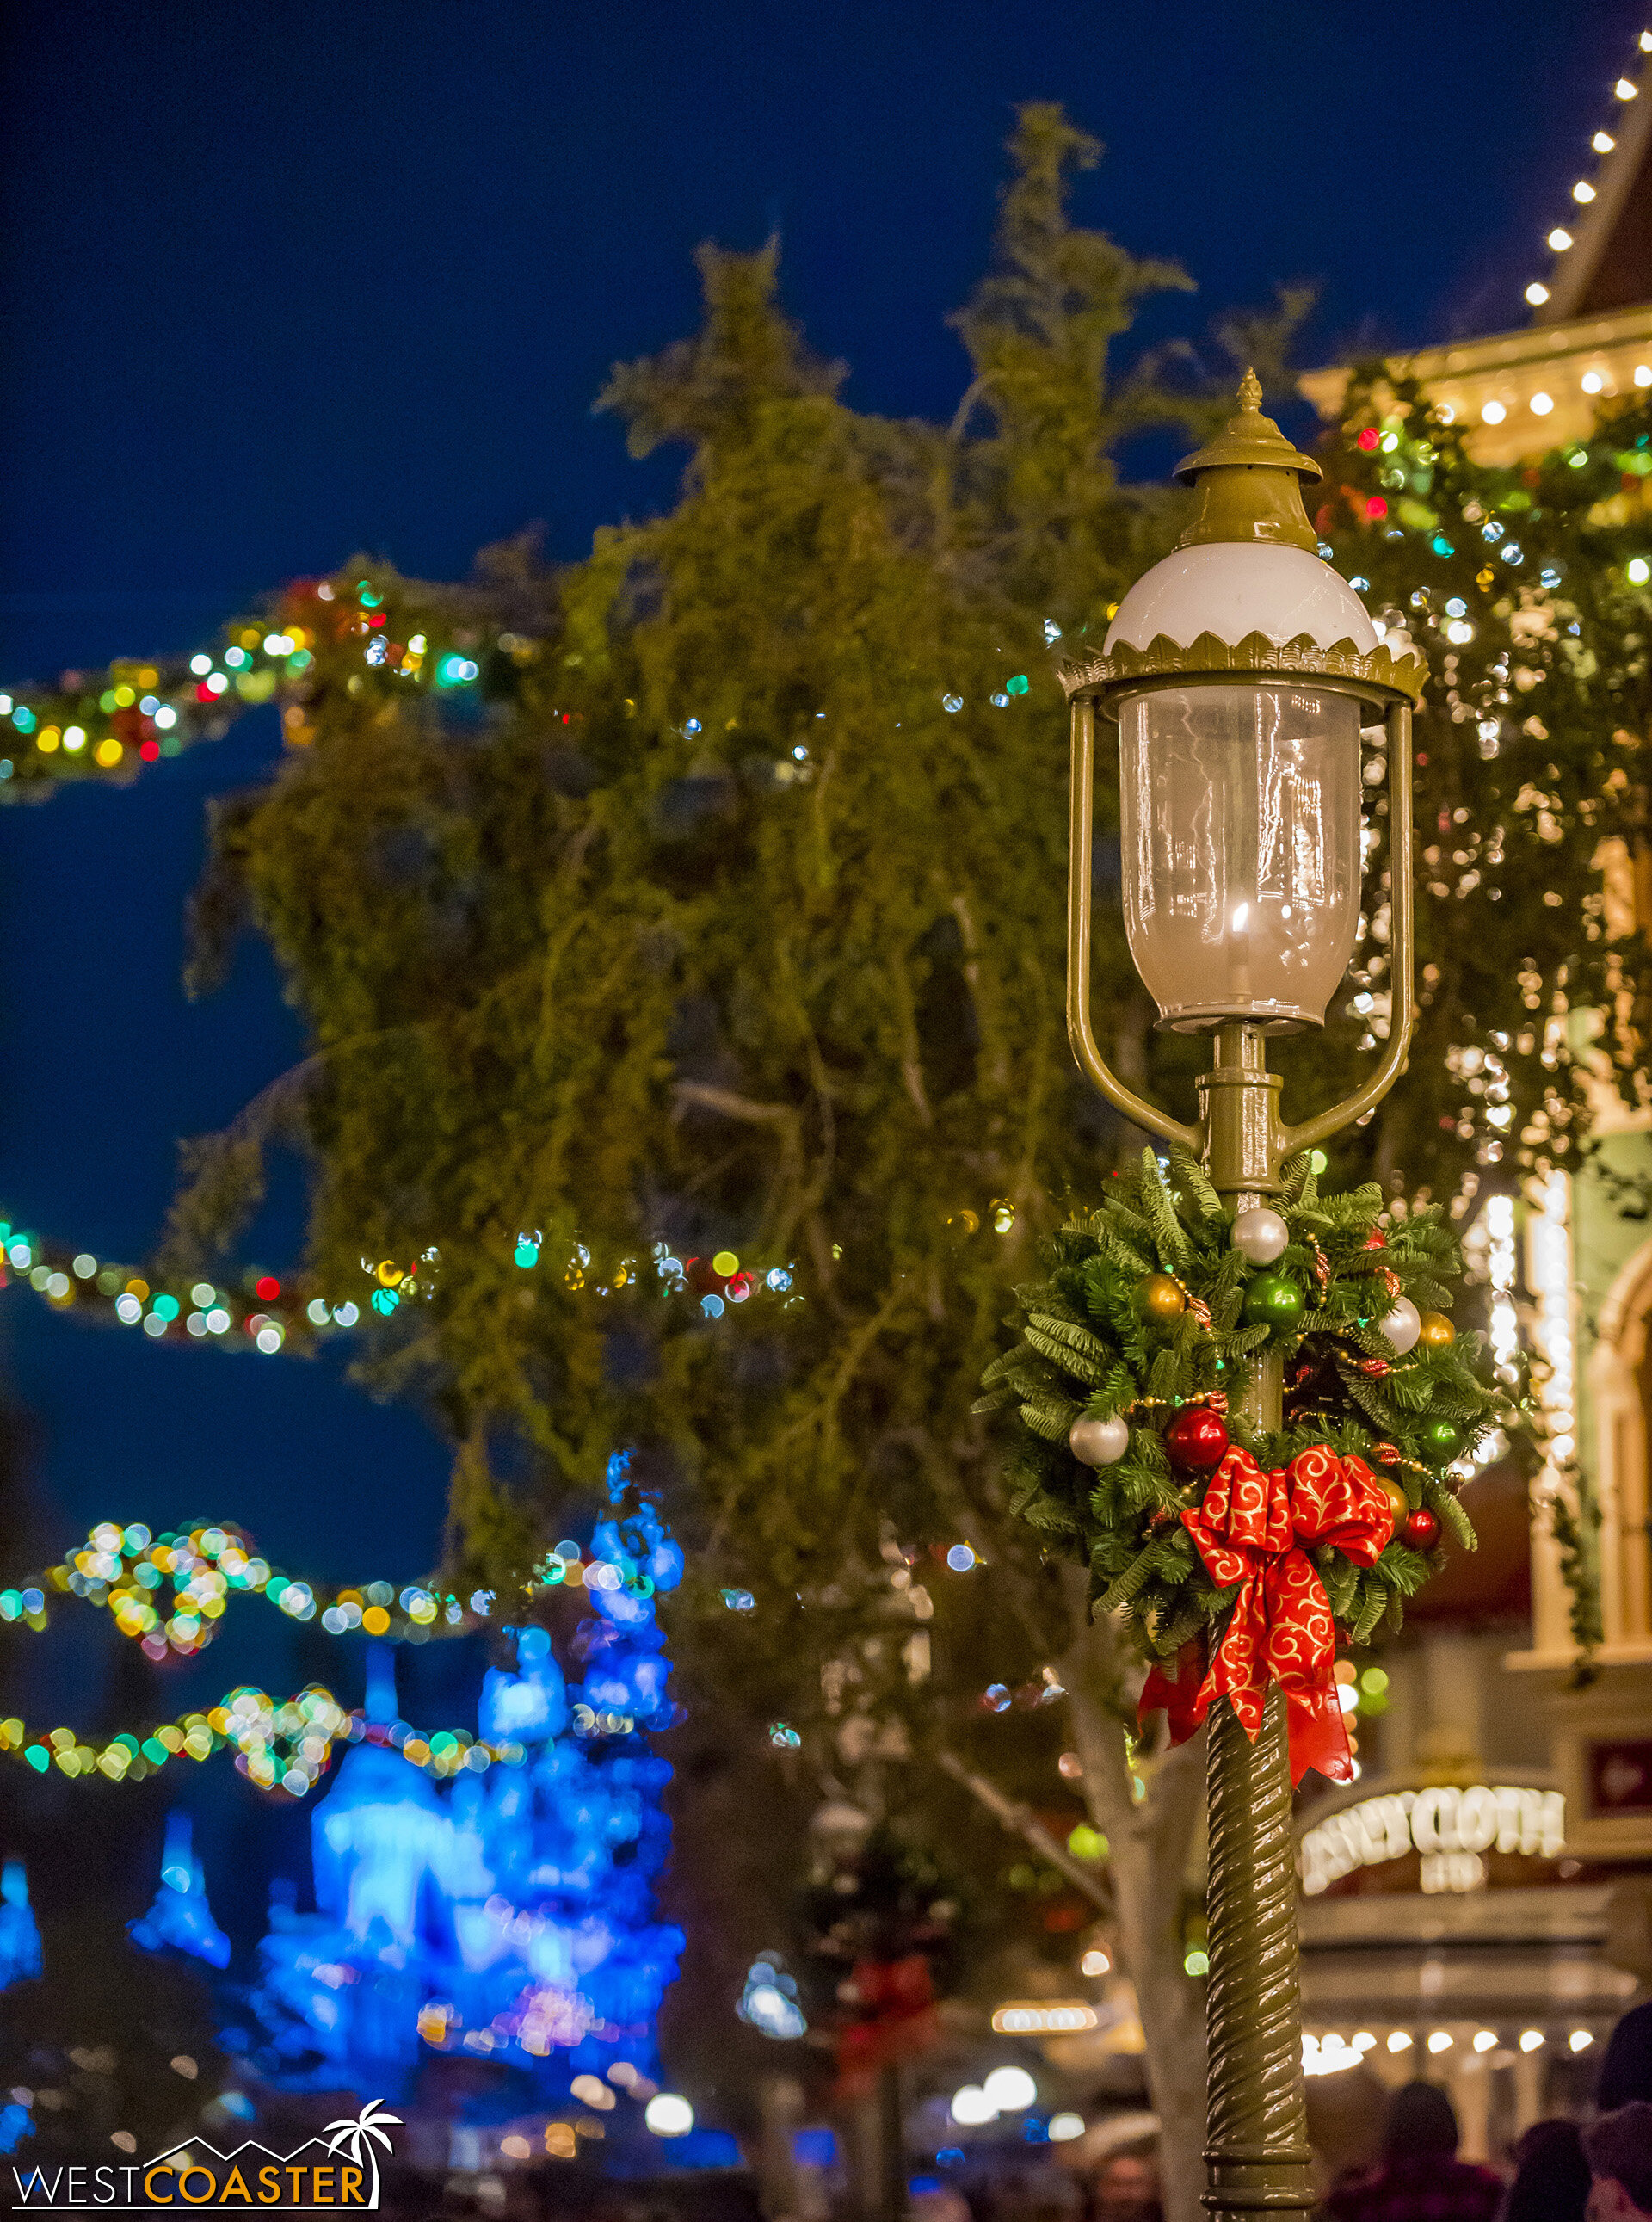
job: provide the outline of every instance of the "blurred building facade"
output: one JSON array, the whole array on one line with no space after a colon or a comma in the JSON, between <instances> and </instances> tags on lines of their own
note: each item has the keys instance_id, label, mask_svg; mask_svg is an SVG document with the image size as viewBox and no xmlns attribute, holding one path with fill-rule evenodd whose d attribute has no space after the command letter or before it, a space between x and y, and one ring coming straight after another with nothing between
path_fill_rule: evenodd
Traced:
<instances>
[{"instance_id":1,"label":"blurred building facade","mask_svg":"<svg viewBox=\"0 0 1652 2222\"><path fill-rule=\"evenodd\" d=\"M1624 2006L1652 1988L1652 1564L1648 1455L1652 1441L1652 1229L1640 1186L1652 1173L1652 1108L1629 1108L1603 1084L1593 1121L1599 1148L1584 1171L1546 1177L1481 1211L1480 1261L1548 1367L1545 1398L1561 1460L1569 1438L1599 1504L1598 1561L1603 1639L1581 1674L1562 1560L1542 1499L1570 1485L1563 1466L1526 1482L1494 1465L1465 1491L1482 1541L1419 1597L1401 1637L1354 1688L1362 1779L1305 1805L1298 1823L1305 2006L1311 2073L1392 2084L1424 2073L1452 2090L1470 2156L1499 2156L1531 2120L1585 2103L1601 2041ZM1507 466L1591 435L1596 405L1652 384L1652 34L1611 101L1568 217L1549 236L1549 268L1529 287L1530 326L1393 360L1468 430L1470 450L1485 463ZM1601 854L1610 932L1652 926L1652 860L1617 845ZM1336 367L1305 377L1301 388L1328 420L1341 408L1349 373Z\"/></svg>"}]
</instances>

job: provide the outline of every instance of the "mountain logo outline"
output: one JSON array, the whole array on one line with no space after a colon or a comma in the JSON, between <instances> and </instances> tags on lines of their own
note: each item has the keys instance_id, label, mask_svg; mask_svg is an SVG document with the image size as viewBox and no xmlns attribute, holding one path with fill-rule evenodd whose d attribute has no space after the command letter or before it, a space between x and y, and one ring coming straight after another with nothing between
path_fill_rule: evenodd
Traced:
<instances>
[{"instance_id":1,"label":"mountain logo outline","mask_svg":"<svg viewBox=\"0 0 1652 2222\"><path fill-rule=\"evenodd\" d=\"M13 2213L55 2209L151 2213L167 2210L206 2213L378 2211L379 2201L379 2150L393 2150L388 2127L401 2121L373 2099L356 2116L336 2118L285 2155L252 2137L225 2151L203 2137L185 2138L147 2162L93 2163L11 2170L19 2197L10 2204Z\"/></svg>"}]
</instances>

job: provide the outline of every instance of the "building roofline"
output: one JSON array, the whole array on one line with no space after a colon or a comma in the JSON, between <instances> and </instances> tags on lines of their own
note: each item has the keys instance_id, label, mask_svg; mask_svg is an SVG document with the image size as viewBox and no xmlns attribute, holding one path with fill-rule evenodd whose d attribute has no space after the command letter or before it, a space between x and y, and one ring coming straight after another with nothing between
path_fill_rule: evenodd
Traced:
<instances>
[{"instance_id":1,"label":"building roofline","mask_svg":"<svg viewBox=\"0 0 1652 2222\"><path fill-rule=\"evenodd\" d=\"M1564 323L1574 316L1578 304L1585 298L1643 165L1652 135L1652 61L1649 58L1636 79L1621 78L1620 83L1634 82L1636 97L1618 104L1614 145L1601 161L1592 181L1593 196L1571 230L1572 246L1551 255L1547 298L1536 309L1533 322L1539 327Z\"/></svg>"}]
</instances>

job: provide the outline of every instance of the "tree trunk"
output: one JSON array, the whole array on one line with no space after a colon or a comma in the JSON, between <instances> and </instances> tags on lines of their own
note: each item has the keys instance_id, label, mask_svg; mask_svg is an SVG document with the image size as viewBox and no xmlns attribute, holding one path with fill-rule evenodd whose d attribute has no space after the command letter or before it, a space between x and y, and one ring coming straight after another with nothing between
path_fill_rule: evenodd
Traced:
<instances>
[{"instance_id":1,"label":"tree trunk","mask_svg":"<svg viewBox=\"0 0 1652 2222\"><path fill-rule=\"evenodd\" d=\"M1203 1991L1185 1972L1180 1917L1186 1872L1201 1814L1205 1771L1205 1731L1157 1761L1148 1796L1138 1802L1133 1793L1118 1704L1121 1677L1111 1629L1089 1621L1080 1569L1071 1569L1077 1634L1061 1665L1075 1748L1082 1765L1084 1796L1094 1823L1109 1839L1118 1948L1136 1993L1146 2043L1146 2071L1154 2108L1160 2117L1164 2222L1202 2222L1206 2099L1206 2059Z\"/></svg>"},{"instance_id":2,"label":"tree trunk","mask_svg":"<svg viewBox=\"0 0 1652 2222\"><path fill-rule=\"evenodd\" d=\"M900 2068L892 2062L880 2070L879 2080L879 2204L876 2211L878 2222L904 2222L909 2213L904 2134L904 2096Z\"/></svg>"},{"instance_id":3,"label":"tree trunk","mask_svg":"<svg viewBox=\"0 0 1652 2222\"><path fill-rule=\"evenodd\" d=\"M757 2173L760 2200L767 2222L797 2222L802 2204L794 2148L795 2132L804 2116L804 2093L796 2078L778 2074L766 2078L760 2088L760 2130L757 2143Z\"/></svg>"}]
</instances>

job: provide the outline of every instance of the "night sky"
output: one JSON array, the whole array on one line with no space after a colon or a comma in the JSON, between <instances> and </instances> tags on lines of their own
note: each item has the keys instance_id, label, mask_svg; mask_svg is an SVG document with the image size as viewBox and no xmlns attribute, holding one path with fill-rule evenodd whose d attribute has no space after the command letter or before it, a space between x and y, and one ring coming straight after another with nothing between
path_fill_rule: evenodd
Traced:
<instances>
[{"instance_id":1,"label":"night sky","mask_svg":"<svg viewBox=\"0 0 1652 2222\"><path fill-rule=\"evenodd\" d=\"M579 556L597 525L666 501L676 462L635 463L591 403L609 367L692 329L699 240L748 248L779 232L785 298L818 349L850 364L849 399L879 411L949 416L963 385L962 352L944 323L982 269L1013 105L1054 98L1108 148L1076 208L1136 252L1181 259L1199 290L1154 309L1143 335L1192 336L1288 280L1319 289L1301 361L1513 327L1621 72L1636 66L1637 8L1550 0L1355 8L954 0L948 8L609 0L602 6L460 0L53 4L8 11L1 136L0 685L127 655L194 649L248 596L368 549L426 577L463 576L477 547L539 522L553 556ZM184 901L199 865L205 800L261 776L278 745L270 711L121 791L72 788L43 806L0 811L0 1213L116 1260L144 1256L165 1215L178 1137L218 1126L296 1055L300 1039L266 956L249 945L228 989L195 1007L179 991ZM0 1298L0 1359L16 1431L0 1581L15 1580L99 1520L240 1519L287 1572L332 1579L414 1577L437 1552L447 1454L414 1415L367 1403L333 1357L313 1365L172 1347L50 1315L27 1290ZM251 1602L244 1623L166 1688L167 1710L256 1674L278 1695L317 1670ZM298 1227L297 1189L276 1198L258 1232L266 1263L286 1263ZM50 1640L89 1704L98 1650ZM216 1863L252 1838L251 1813L215 1818ZM358 1647L329 1654L340 1696L359 1697ZM64 1715L41 1654L30 1723Z\"/></svg>"}]
</instances>

